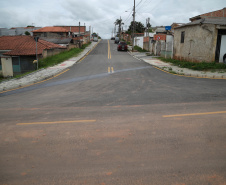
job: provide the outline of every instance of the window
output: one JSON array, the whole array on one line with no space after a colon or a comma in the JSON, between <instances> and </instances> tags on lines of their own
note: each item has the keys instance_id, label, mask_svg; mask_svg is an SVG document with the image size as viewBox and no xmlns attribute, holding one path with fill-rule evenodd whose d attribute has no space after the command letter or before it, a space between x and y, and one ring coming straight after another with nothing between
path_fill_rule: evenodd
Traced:
<instances>
[{"instance_id":1,"label":"window","mask_svg":"<svg viewBox=\"0 0 226 185\"><path fill-rule=\"evenodd\" d=\"M181 33L181 43L184 43L185 32L183 30Z\"/></svg>"}]
</instances>

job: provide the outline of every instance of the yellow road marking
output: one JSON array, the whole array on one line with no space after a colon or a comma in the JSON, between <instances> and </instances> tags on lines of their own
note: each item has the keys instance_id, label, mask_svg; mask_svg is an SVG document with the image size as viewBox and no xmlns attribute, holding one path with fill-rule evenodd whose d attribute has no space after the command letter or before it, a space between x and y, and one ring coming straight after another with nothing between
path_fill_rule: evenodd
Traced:
<instances>
[{"instance_id":1,"label":"yellow road marking","mask_svg":"<svg viewBox=\"0 0 226 185\"><path fill-rule=\"evenodd\" d=\"M226 111L219 111L217 112L212 112L198 113L184 114L169 115L164 115L162 116L166 118L169 117L178 117L191 116L204 115L219 114L226 114Z\"/></svg>"},{"instance_id":2,"label":"yellow road marking","mask_svg":"<svg viewBox=\"0 0 226 185\"><path fill-rule=\"evenodd\" d=\"M108 67L108 73L114 73L114 68L112 67Z\"/></svg>"},{"instance_id":3,"label":"yellow road marking","mask_svg":"<svg viewBox=\"0 0 226 185\"><path fill-rule=\"evenodd\" d=\"M48 122L38 122L24 123L18 123L15 125L36 125L51 124L55 124L62 123L60 124L65 123L83 123L96 122L96 120L75 120L71 121L62 121Z\"/></svg>"},{"instance_id":4,"label":"yellow road marking","mask_svg":"<svg viewBox=\"0 0 226 185\"><path fill-rule=\"evenodd\" d=\"M111 59L111 53L109 39L108 42L108 59Z\"/></svg>"},{"instance_id":5,"label":"yellow road marking","mask_svg":"<svg viewBox=\"0 0 226 185\"><path fill-rule=\"evenodd\" d=\"M16 90L28 87L34 85L45 82L46 81L50 80L66 72L70 70L71 69L67 69L62 72L54 76L42 81L31 84L16 88L8 90L7 90L0 92L0 94ZM91 49L83 58L78 61L79 62L81 62L85 57L86 59L86 55L87 57L89 53L93 50L94 50L94 49L97 45ZM99 44L100 40L99 42L96 44Z\"/></svg>"}]
</instances>

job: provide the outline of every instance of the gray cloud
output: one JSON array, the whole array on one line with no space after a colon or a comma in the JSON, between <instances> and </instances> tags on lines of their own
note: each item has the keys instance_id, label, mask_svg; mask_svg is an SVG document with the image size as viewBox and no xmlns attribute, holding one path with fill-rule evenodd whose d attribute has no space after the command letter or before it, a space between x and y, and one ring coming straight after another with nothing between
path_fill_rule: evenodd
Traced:
<instances>
[{"instance_id":1,"label":"gray cloud","mask_svg":"<svg viewBox=\"0 0 226 185\"><path fill-rule=\"evenodd\" d=\"M100 0L45 0L34 1L26 0L0 0L0 27L21 27L29 25L33 23L36 26L68 25L78 25L79 20L82 25L86 24L87 28L90 26L104 38L110 38L112 30L113 29L115 20L120 18L120 15L125 24L123 29L128 28L132 19L131 11L133 7L133 0L116 0L112 1ZM201 14L217 10L226 7L226 3L225 0L198 0L160 0L156 1L152 0L136 0L136 21L139 21L145 24L146 18L150 17L152 26L170 25L174 22L189 22L189 18Z\"/></svg>"}]
</instances>

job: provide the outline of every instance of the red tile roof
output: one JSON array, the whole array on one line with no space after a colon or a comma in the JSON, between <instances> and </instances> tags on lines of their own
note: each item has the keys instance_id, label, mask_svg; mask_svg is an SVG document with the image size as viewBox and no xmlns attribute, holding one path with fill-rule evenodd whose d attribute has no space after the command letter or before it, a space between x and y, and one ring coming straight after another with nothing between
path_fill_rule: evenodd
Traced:
<instances>
[{"instance_id":1,"label":"red tile roof","mask_svg":"<svg viewBox=\"0 0 226 185\"><path fill-rule=\"evenodd\" d=\"M44 32L53 32L51 33L56 32L62 32L60 33L64 32L68 32L68 30L62 27L43 27L45 28L41 28L37 30L32 31L35 32L39 32L37 33Z\"/></svg>"},{"instance_id":2,"label":"red tile roof","mask_svg":"<svg viewBox=\"0 0 226 185\"><path fill-rule=\"evenodd\" d=\"M3 54L6 55L23 56L26 55L36 55L36 43L33 36L1 36L0 39L0 50L12 50ZM61 48L66 48L59 45L46 41L39 39L37 45L37 54L42 54L42 53L44 49Z\"/></svg>"}]
</instances>

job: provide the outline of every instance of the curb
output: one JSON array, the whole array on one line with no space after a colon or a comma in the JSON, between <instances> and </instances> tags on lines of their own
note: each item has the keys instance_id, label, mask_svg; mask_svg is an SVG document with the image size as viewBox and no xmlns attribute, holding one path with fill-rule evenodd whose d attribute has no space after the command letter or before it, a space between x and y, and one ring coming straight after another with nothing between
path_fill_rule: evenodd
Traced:
<instances>
[{"instance_id":1,"label":"curb","mask_svg":"<svg viewBox=\"0 0 226 185\"><path fill-rule=\"evenodd\" d=\"M226 76L224 75L220 76L222 77L220 79L219 77L215 75L211 76L207 76L205 73L205 75L203 74L199 74L193 75L195 74L187 73L183 74L183 73L181 74L176 72L172 70L173 71L163 69L157 66L150 64L151 65L155 68L166 73L178 76L188 77L195 78L210 79L222 80L226 80ZM146 62L143 60L142 60L142 61ZM183 69L182 67L181 69Z\"/></svg>"},{"instance_id":2,"label":"curb","mask_svg":"<svg viewBox=\"0 0 226 185\"><path fill-rule=\"evenodd\" d=\"M140 58L135 57L137 56L132 55L131 51L129 52L128 52L132 57L149 64L155 68L164 72L170 74L178 76L189 77L195 78L212 79L222 80L226 80L226 75L220 75L212 74L214 75L201 74L197 74L187 73L181 72L181 73L176 71L172 69L173 70L171 70L164 69L169 67L160 67L156 65L151 64L147 62L144 59ZM183 70L187 68L181 68L177 67L183 71ZM173 67L174 66L170 67L173 68Z\"/></svg>"}]
</instances>

